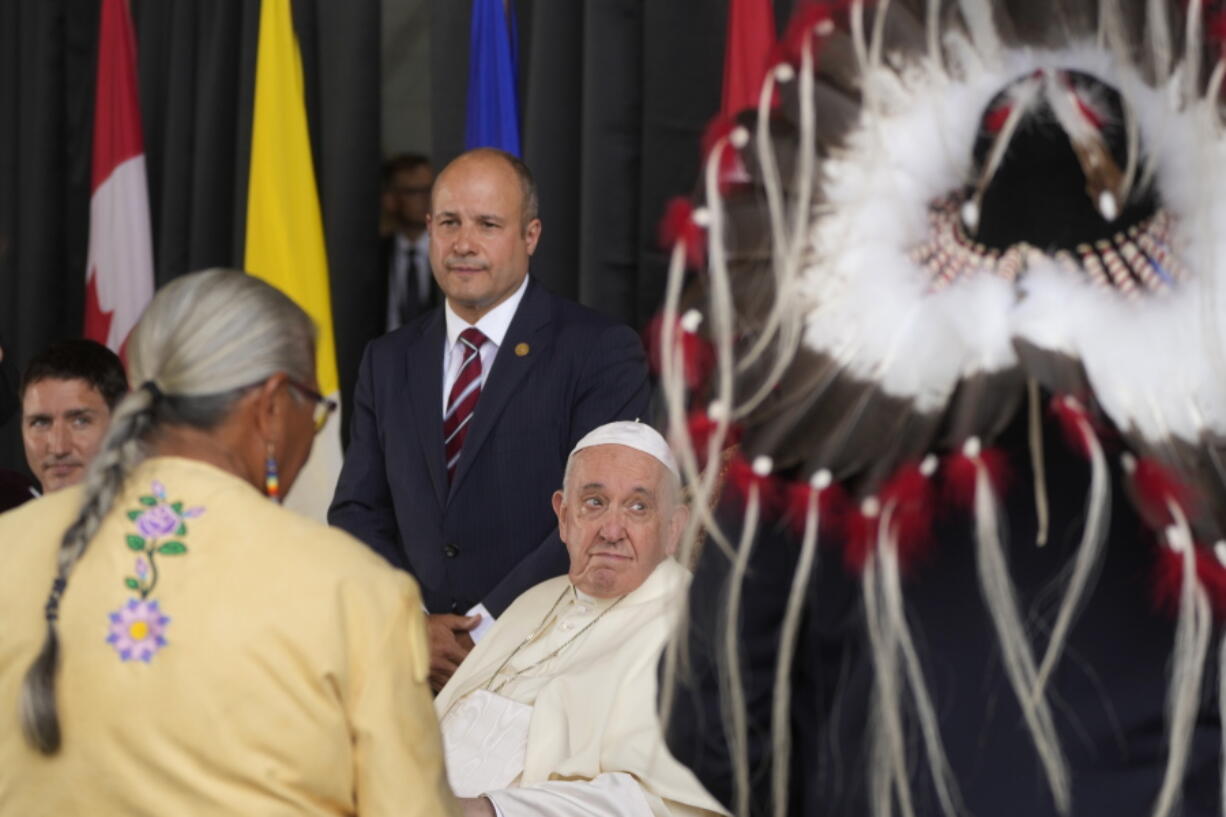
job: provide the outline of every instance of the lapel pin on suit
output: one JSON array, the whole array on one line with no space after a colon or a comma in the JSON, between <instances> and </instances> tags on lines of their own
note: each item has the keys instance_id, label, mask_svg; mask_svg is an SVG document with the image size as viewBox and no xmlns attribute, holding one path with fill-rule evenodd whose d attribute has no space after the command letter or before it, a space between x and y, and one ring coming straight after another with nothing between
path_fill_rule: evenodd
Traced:
<instances>
[{"instance_id":1,"label":"lapel pin on suit","mask_svg":"<svg viewBox=\"0 0 1226 817\"><path fill-rule=\"evenodd\" d=\"M526 357L530 352L530 348L529 344L521 342L515 346L515 354L519 357Z\"/></svg>"}]
</instances>

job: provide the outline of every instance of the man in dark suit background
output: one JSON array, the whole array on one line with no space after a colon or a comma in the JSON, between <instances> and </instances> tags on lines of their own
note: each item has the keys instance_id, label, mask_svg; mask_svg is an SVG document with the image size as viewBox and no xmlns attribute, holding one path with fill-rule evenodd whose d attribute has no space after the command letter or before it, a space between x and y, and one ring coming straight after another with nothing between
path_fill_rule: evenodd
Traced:
<instances>
[{"instance_id":1,"label":"man in dark suit background","mask_svg":"<svg viewBox=\"0 0 1226 817\"><path fill-rule=\"evenodd\" d=\"M435 176L428 157L417 154L399 154L389 159L384 166L384 211L388 214L393 230L383 241L381 255L385 272L383 279L386 288L385 331L392 331L440 304L441 296L431 274L428 252L428 237L426 221L430 206L430 192Z\"/></svg>"},{"instance_id":2,"label":"man in dark suit background","mask_svg":"<svg viewBox=\"0 0 1226 817\"><path fill-rule=\"evenodd\" d=\"M546 291L526 274L542 230L531 172L517 158L497 150L479 149L462 155L443 170L435 183L428 220L430 260L437 283L446 296L445 304L368 346L359 371L348 452L328 518L419 579L428 613L432 684L439 689L473 646L469 631L500 614L523 590L567 570L568 561L550 507L550 496L560 486L567 454L586 432L609 421L641 417L648 402L647 370L641 342L631 329Z\"/></svg>"}]
</instances>

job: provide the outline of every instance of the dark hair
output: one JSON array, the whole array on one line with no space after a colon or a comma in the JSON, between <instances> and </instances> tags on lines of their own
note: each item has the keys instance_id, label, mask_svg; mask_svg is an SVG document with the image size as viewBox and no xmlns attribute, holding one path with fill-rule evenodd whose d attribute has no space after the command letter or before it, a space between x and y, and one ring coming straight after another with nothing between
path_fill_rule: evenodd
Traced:
<instances>
[{"instance_id":1,"label":"dark hair","mask_svg":"<svg viewBox=\"0 0 1226 817\"><path fill-rule=\"evenodd\" d=\"M382 178L384 190L390 189L395 177L398 173L411 171L423 166L430 166L430 159L423 154L411 153L402 153L391 156L383 163Z\"/></svg>"},{"instance_id":2,"label":"dark hair","mask_svg":"<svg viewBox=\"0 0 1226 817\"><path fill-rule=\"evenodd\" d=\"M69 380L78 379L83 380L100 393L109 409L113 410L128 390L127 376L120 358L107 347L92 340L82 339L72 339L55 343L33 358L24 370L19 389L19 397L23 399L28 387L37 382L48 379Z\"/></svg>"},{"instance_id":3,"label":"dark hair","mask_svg":"<svg viewBox=\"0 0 1226 817\"><path fill-rule=\"evenodd\" d=\"M516 174L521 188L521 228L526 230L529 223L539 216L539 201L537 187L531 170L519 157L500 149L488 147L482 147L470 150L460 155L445 167L443 173L453 164L470 156L485 155L496 157L507 163ZM431 210L433 210L433 200L431 200Z\"/></svg>"}]
</instances>

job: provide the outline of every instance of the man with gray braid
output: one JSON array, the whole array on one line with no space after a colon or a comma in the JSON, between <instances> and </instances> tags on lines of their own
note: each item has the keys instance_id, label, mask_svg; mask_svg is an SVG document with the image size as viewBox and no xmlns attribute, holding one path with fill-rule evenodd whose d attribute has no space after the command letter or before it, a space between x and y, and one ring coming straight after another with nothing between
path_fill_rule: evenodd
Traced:
<instances>
[{"instance_id":1,"label":"man with gray braid","mask_svg":"<svg viewBox=\"0 0 1226 817\"><path fill-rule=\"evenodd\" d=\"M18 815L311 815L316 817L459 814L444 774L439 735L427 684L428 660L420 593L412 577L394 570L350 536L284 510L276 501L291 487L333 405L317 393L313 327L307 315L281 292L241 272L212 270L179 278L156 296L128 341L133 391L114 410L111 427L84 481L0 516L6 563L0 587L0 813Z\"/></svg>"}]
</instances>

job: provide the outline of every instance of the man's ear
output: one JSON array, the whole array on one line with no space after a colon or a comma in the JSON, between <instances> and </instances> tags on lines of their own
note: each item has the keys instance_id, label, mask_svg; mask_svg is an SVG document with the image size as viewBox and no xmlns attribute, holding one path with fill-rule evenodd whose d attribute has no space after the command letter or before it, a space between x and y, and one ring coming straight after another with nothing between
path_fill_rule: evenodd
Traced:
<instances>
[{"instance_id":1,"label":"man's ear","mask_svg":"<svg viewBox=\"0 0 1226 817\"><path fill-rule=\"evenodd\" d=\"M668 539L665 552L670 556L675 556L679 548L681 538L689 521L690 509L689 504L679 503L674 511L667 533Z\"/></svg>"},{"instance_id":2,"label":"man's ear","mask_svg":"<svg viewBox=\"0 0 1226 817\"><path fill-rule=\"evenodd\" d=\"M529 222L525 230L525 237L527 255L532 256L539 241L542 227L541 219L537 218Z\"/></svg>"},{"instance_id":3,"label":"man's ear","mask_svg":"<svg viewBox=\"0 0 1226 817\"><path fill-rule=\"evenodd\" d=\"M564 493L560 490L556 490L552 496L552 506L558 521L559 536L565 541L566 537L566 519L563 511L564 499Z\"/></svg>"}]
</instances>

